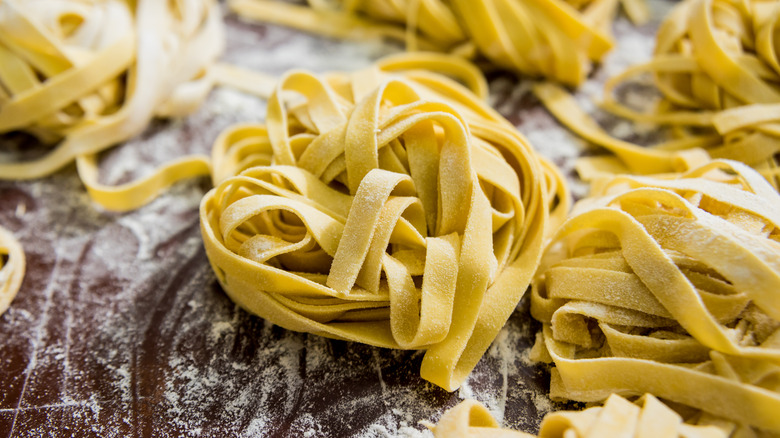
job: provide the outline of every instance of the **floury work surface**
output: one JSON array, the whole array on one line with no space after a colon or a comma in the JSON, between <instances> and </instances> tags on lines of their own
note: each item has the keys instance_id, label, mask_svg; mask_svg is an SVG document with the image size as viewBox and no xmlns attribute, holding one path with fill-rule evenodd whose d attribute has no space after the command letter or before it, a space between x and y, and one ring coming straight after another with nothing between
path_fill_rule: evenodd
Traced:
<instances>
[{"instance_id":1,"label":"floury work surface","mask_svg":"<svg viewBox=\"0 0 780 438\"><path fill-rule=\"evenodd\" d=\"M0 223L18 237L26 250L28 267L23 287L0 323L0 436L429 436L420 420L435 422L445 410L467 396L485 403L506 427L534 432L545 412L560 407L547 398L549 376L545 366L531 364L528 355L537 327L523 302L461 389L451 394L420 379L421 352L386 350L287 331L248 314L233 304L216 283L203 250L198 224L198 203L210 183L205 180L182 183L144 208L125 214L108 213L90 203L72 165L52 177L30 182L0 182ZM115 184L132 180L167 160L192 152L207 153L220 131L236 122L263 121L266 102L228 89L216 89L196 115L178 121L153 123L144 135L102 155L102 181ZM224 61L278 75L292 67L318 71L356 69L400 48L390 45L322 40L281 27L246 24L228 15L228 51ZM542 154L554 160L571 179L574 194L583 196L587 188L573 180L573 159L588 152L584 144L558 125L530 94L529 84L505 75L491 75L492 104L519 128ZM605 79L631 64L650 59L657 22L672 3L661 1L652 3L656 19L636 28L621 17L615 24L618 46L578 92L580 103L591 110ZM616 135L638 137L626 125L599 115ZM6 151L22 138L5 139L0 147Z\"/></svg>"}]
</instances>

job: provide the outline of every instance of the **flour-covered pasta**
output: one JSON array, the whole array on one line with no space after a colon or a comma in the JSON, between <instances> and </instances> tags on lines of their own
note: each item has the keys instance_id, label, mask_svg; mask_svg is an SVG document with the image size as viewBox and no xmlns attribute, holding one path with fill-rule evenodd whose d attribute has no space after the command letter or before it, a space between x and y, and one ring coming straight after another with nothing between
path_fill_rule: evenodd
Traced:
<instances>
[{"instance_id":1,"label":"flour-covered pasta","mask_svg":"<svg viewBox=\"0 0 780 438\"><path fill-rule=\"evenodd\" d=\"M511 0L353 0L339 1L309 0L309 7L268 0L233 0L228 3L239 15L262 21L278 23L338 38L357 38L383 36L406 41L408 50L435 50L471 57L478 53L495 65L529 75L548 78L569 85L580 85L591 69L594 62L599 62L613 45L610 29L618 2L610 0L543 0L534 2ZM648 13L642 0L622 0L626 11L637 21L646 20Z\"/></svg>"},{"instance_id":2,"label":"flour-covered pasta","mask_svg":"<svg viewBox=\"0 0 780 438\"><path fill-rule=\"evenodd\" d=\"M637 176L620 176L593 188L594 193L576 206L571 218L558 230L547 249L532 288L531 314L544 324L533 353L537 359L553 361L551 396L583 401L601 401L613 392L623 395L651 394L733 422L735 427L780 432L780 362L780 195L757 173L740 162L716 160L674 178L663 179Z\"/></svg>"},{"instance_id":3,"label":"flour-covered pasta","mask_svg":"<svg viewBox=\"0 0 780 438\"><path fill-rule=\"evenodd\" d=\"M186 177L209 174L209 164L205 156L186 157L165 166L145 179L118 187L109 187L99 183L96 161L98 153L141 132L153 116L176 116L191 112L199 105L211 87L209 68L221 52L224 43L221 12L216 1L101 0L93 1L63 0L0 1L0 134L16 131L24 131L53 146L50 152L38 159L13 163L0 163L0 179L28 179L46 176L76 160L80 176L94 200L109 209L126 210L138 207L174 182Z\"/></svg>"},{"instance_id":4,"label":"flour-covered pasta","mask_svg":"<svg viewBox=\"0 0 780 438\"><path fill-rule=\"evenodd\" d=\"M580 411L560 411L547 414L542 421L538 438L584 438L588 437L611 438L644 438L669 437L725 438L729 436L730 429L719 425L693 424L685 423L680 415L648 393L633 403L613 393L602 406L593 407ZM536 435L501 428L485 407L476 401L469 399L462 402L445 413L433 429L434 438L476 438L485 437L532 438ZM703 424L706 420L699 419Z\"/></svg>"},{"instance_id":5,"label":"flour-covered pasta","mask_svg":"<svg viewBox=\"0 0 780 438\"><path fill-rule=\"evenodd\" d=\"M402 55L381 60L376 66L351 74L333 74L321 77L301 71L285 74L270 99L266 125L240 125L221 136L214 148L215 187L201 202L201 225L207 254L222 287L239 305L285 328L384 347L427 350L420 372L424 378L448 390L456 389L480 359L524 293L537 266L544 237L568 210L568 195L562 177L532 149L522 135L477 96L485 92L483 77L467 62L443 55ZM468 84L471 91L448 77L429 70L437 70Z\"/></svg>"},{"instance_id":6,"label":"flour-covered pasta","mask_svg":"<svg viewBox=\"0 0 780 438\"><path fill-rule=\"evenodd\" d=\"M584 158L577 167L584 179L592 179L600 174L627 172L643 174L680 171L679 151L697 148L706 151L711 158L740 160L757 169L777 188L779 184L780 122L780 45L777 38L780 27L780 4L776 1L750 0L686 0L675 7L659 28L653 60L631 68L606 82L603 108L617 115L639 122L673 126L673 140L648 148L644 148L610 137L580 110L565 90L550 84L539 85L535 92L557 117L579 135L612 151L617 157ZM649 111L643 112L619 102L616 97L616 89L647 72L653 75L655 87L663 98Z\"/></svg>"},{"instance_id":7,"label":"flour-covered pasta","mask_svg":"<svg viewBox=\"0 0 780 438\"><path fill-rule=\"evenodd\" d=\"M25 272L25 255L22 247L12 234L4 228L0 226L0 316L5 312L21 287Z\"/></svg>"}]
</instances>

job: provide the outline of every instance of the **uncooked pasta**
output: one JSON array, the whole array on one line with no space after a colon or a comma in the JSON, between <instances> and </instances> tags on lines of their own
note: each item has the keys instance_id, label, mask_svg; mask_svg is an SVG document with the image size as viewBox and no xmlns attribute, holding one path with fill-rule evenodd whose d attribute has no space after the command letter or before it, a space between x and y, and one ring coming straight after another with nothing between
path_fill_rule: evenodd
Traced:
<instances>
[{"instance_id":1,"label":"uncooked pasta","mask_svg":"<svg viewBox=\"0 0 780 438\"><path fill-rule=\"evenodd\" d=\"M613 393L602 406L593 407L580 411L560 411L547 414L540 425L539 438L584 438L589 437L612 438L634 438L669 437L725 438L729 436L730 430L719 424L686 424L680 415L650 394L646 394L633 403ZM498 423L484 406L473 400L467 399L445 413L432 430L435 438L478 438L482 437L535 438L533 434L501 428ZM706 419L696 419L701 423L706 423Z\"/></svg>"},{"instance_id":2,"label":"uncooked pasta","mask_svg":"<svg viewBox=\"0 0 780 438\"><path fill-rule=\"evenodd\" d=\"M534 349L534 358L553 362L550 396L588 402L604 400L611 392L627 396L647 393L696 409L704 415L721 418L747 430L780 431L780 385L780 196L757 172L739 162L717 160L670 179L623 175L593 187L593 194L575 206L573 214L552 238L532 287L531 314L544 324Z\"/></svg>"},{"instance_id":3,"label":"uncooked pasta","mask_svg":"<svg viewBox=\"0 0 780 438\"><path fill-rule=\"evenodd\" d=\"M583 179L593 179L599 175L626 172L642 174L679 171L686 164L678 160L680 151L695 149L706 152L710 158L740 160L759 170L776 188L780 185L780 168L778 164L780 144L780 46L777 39L780 23L780 4L776 1L686 0L675 7L659 28L654 56L651 61L631 68L607 81L603 108L615 114L637 122L665 125L672 127L672 140L649 148L644 148L610 137L580 110L565 90L552 84L543 84L536 87L536 93L557 118L579 135L610 150L616 157L599 157L582 159L577 167ZM648 73L653 75L655 87L662 97L649 111L643 112L621 103L616 99L616 92L622 85Z\"/></svg>"},{"instance_id":4,"label":"uncooked pasta","mask_svg":"<svg viewBox=\"0 0 780 438\"><path fill-rule=\"evenodd\" d=\"M483 76L470 64L446 55L406 55L387 58L361 72L318 76L298 70L283 76L269 101L266 125L241 125L223 134L214 147L215 187L201 202L201 228L209 260L226 293L245 309L285 328L389 348L426 350L421 369L422 377L450 391L458 387L483 355L523 295L538 264L543 240L568 211L568 196L565 183L553 166L541 159L516 129L481 100L486 90ZM448 77L458 78L468 89Z\"/></svg>"},{"instance_id":5,"label":"uncooked pasta","mask_svg":"<svg viewBox=\"0 0 780 438\"><path fill-rule=\"evenodd\" d=\"M548 78L569 85L580 85L592 68L593 63L599 62L614 44L610 29L619 2L611 0L552 0L530 1L504 0L355 0L341 1L309 0L309 7L268 0L231 0L228 5L238 14L255 20L278 23L337 38L358 38L383 36L406 41L408 50L434 50L472 57L478 54L497 66L533 76ZM641 0L623 0L624 9L637 21L644 21L649 13Z\"/></svg>"},{"instance_id":6,"label":"uncooked pasta","mask_svg":"<svg viewBox=\"0 0 780 438\"><path fill-rule=\"evenodd\" d=\"M185 157L164 166L144 179L117 187L105 186L98 181L97 153L142 132L153 116L176 116L192 112L205 97L213 83L208 69L221 52L224 43L221 12L216 1L105 0L88 2L72 0L37 0L23 1L8 0L0 2L0 134L23 130L53 148L41 158L13 163L0 163L0 179L32 179L49 175L75 160L82 180L95 201L111 210L129 210L142 205L175 181L192 176L210 174L207 157Z\"/></svg>"},{"instance_id":7,"label":"uncooked pasta","mask_svg":"<svg viewBox=\"0 0 780 438\"><path fill-rule=\"evenodd\" d=\"M0 316L5 312L21 287L25 272L25 255L22 246L9 231L0 226Z\"/></svg>"}]
</instances>

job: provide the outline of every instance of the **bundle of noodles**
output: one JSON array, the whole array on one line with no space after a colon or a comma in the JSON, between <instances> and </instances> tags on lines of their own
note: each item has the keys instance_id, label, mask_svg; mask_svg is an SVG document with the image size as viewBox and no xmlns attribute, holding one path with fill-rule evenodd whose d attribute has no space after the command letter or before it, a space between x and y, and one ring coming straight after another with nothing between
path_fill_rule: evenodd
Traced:
<instances>
[{"instance_id":1,"label":"bundle of noodles","mask_svg":"<svg viewBox=\"0 0 780 438\"><path fill-rule=\"evenodd\" d=\"M201 202L201 226L207 254L218 279L227 294L245 309L288 329L388 348L426 350L421 371L422 377L450 391L458 387L480 359L524 293L537 266L545 233L566 214L568 194L559 174L538 156L520 133L471 91L445 76L426 70L438 70L460 78L482 97L486 89L484 79L472 64L444 55L404 55L387 58L365 71L319 77L301 71L284 75L269 101L267 124L239 126L223 134L214 149L216 187Z\"/></svg>"},{"instance_id":2,"label":"bundle of noodles","mask_svg":"<svg viewBox=\"0 0 780 438\"><path fill-rule=\"evenodd\" d=\"M562 411L547 414L542 421L538 438L584 438L588 437L615 438L695 437L702 438L726 438L729 432L720 425L686 424L680 415L648 393L633 403L613 393L602 406L592 407L582 411ZM518 438L534 438L535 436L527 433L505 429L499 429L499 425L484 406L471 399L462 402L445 413L433 429L434 438L483 438L495 437Z\"/></svg>"},{"instance_id":3,"label":"bundle of noodles","mask_svg":"<svg viewBox=\"0 0 780 438\"><path fill-rule=\"evenodd\" d=\"M553 361L551 396L587 402L604 400L611 392L627 396L647 393L694 409L708 421L719 416L743 433L763 431L780 432L780 308L780 195L756 172L740 162L723 160L711 162L673 179L621 176L597 188L593 198L585 198L551 240L532 287L531 314L544 324L532 353L537 360Z\"/></svg>"},{"instance_id":4,"label":"bundle of noodles","mask_svg":"<svg viewBox=\"0 0 780 438\"><path fill-rule=\"evenodd\" d=\"M368 36L383 36L406 41L408 50L422 49L453 53L471 57L477 53L495 65L527 75L548 78L569 85L577 86L582 83L595 62L599 62L613 45L610 29L619 0L541 0L531 1L509 0L353 0L340 1L309 0L310 8L267 0L230 0L229 5L237 14L256 20L277 23L329 36L343 38L364 38ZM644 20L648 14L645 5L639 0L620 1L637 21Z\"/></svg>"},{"instance_id":5,"label":"bundle of noodles","mask_svg":"<svg viewBox=\"0 0 780 438\"><path fill-rule=\"evenodd\" d=\"M640 174L677 171L673 163L678 151L693 148L703 148L713 158L735 159L744 162L758 170L777 188L780 181L780 41L780 2L772 0L686 0L675 7L659 28L654 57L648 63L632 67L607 82L603 107L614 114L636 121L671 126L674 140L646 149L612 138L601 130L581 112L563 89L547 84L536 87L537 94L560 120L585 138L609 149L617 155L617 159L587 159L580 164L580 174L588 180L600 172L618 173L627 171ZM617 101L614 91L622 85L645 73L651 73L661 100L648 112L631 108Z\"/></svg>"},{"instance_id":6,"label":"bundle of noodles","mask_svg":"<svg viewBox=\"0 0 780 438\"><path fill-rule=\"evenodd\" d=\"M0 227L0 316L5 312L21 287L25 271L25 256L22 247L12 234L2 227Z\"/></svg>"},{"instance_id":7,"label":"bundle of noodles","mask_svg":"<svg viewBox=\"0 0 780 438\"><path fill-rule=\"evenodd\" d=\"M205 97L212 84L207 71L221 51L223 43L221 12L215 1L101 0L90 1L68 0L2 0L0 4L0 134L23 130L54 146L43 158L12 163L0 163L0 179L26 179L43 177L76 160L80 176L95 200L110 209L126 210L139 206L176 180L194 175L209 174L208 161L201 157L189 157L167 165L145 180L120 187L107 187L98 183L96 154L141 132L153 116L178 116L194 110Z\"/></svg>"}]
</instances>

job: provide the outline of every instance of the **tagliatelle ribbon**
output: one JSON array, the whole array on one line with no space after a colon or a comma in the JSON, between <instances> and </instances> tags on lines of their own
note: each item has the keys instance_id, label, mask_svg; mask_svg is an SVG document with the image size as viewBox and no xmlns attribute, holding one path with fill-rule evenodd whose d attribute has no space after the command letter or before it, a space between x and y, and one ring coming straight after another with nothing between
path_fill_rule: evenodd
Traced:
<instances>
[{"instance_id":1,"label":"tagliatelle ribbon","mask_svg":"<svg viewBox=\"0 0 780 438\"><path fill-rule=\"evenodd\" d=\"M215 144L213 157L215 186L201 203L201 224L207 255L225 292L242 307L285 328L384 347L427 350L421 368L422 377L450 391L457 388L480 359L524 293L537 266L544 237L568 209L568 195L564 180L551 164L544 162L516 130L477 96L486 92L482 75L469 64L451 56L408 54L382 59L375 66L353 74L332 74L322 77L299 71L284 75L270 99L266 125L241 125L224 133ZM471 89L431 69L456 77Z\"/></svg>"},{"instance_id":2,"label":"tagliatelle ribbon","mask_svg":"<svg viewBox=\"0 0 780 438\"><path fill-rule=\"evenodd\" d=\"M780 408L780 317L780 196L759 174L739 162L716 160L671 179L622 175L594 188L593 196L576 205L572 216L554 235L532 287L531 314L545 324L535 349L535 358L554 362L551 396L584 401L600 401L612 393L635 395L647 393L690 406L743 427L780 431L780 422L775 414Z\"/></svg>"},{"instance_id":3,"label":"tagliatelle ribbon","mask_svg":"<svg viewBox=\"0 0 780 438\"><path fill-rule=\"evenodd\" d=\"M164 166L141 180L115 187L99 183L96 154L141 132L154 115L177 116L194 111L210 90L214 80L207 71L223 49L221 11L214 1L177 2L107 0L88 4L75 1L45 2L8 0L0 4L0 133L21 130L31 133L43 141L56 143L52 150L41 158L30 161L0 164L0 179L28 179L46 176L77 160L79 174L93 199L109 210L128 210L140 207L177 180L210 173L208 157L190 156Z\"/></svg>"},{"instance_id":4,"label":"tagliatelle ribbon","mask_svg":"<svg viewBox=\"0 0 780 438\"><path fill-rule=\"evenodd\" d=\"M0 226L0 316L5 312L21 287L25 272L25 255L22 247L12 234L4 228Z\"/></svg>"},{"instance_id":5,"label":"tagliatelle ribbon","mask_svg":"<svg viewBox=\"0 0 780 438\"><path fill-rule=\"evenodd\" d=\"M538 438L582 438L591 437L616 438L685 437L708 438L726 438L730 431L714 425L685 423L679 414L650 394L646 394L633 403L613 393L602 406L593 407L580 411L559 411L546 414L540 426ZM501 429L498 423L484 406L475 400L467 399L446 412L432 430L435 438L475 438L486 437L533 438L537 435L506 429Z\"/></svg>"},{"instance_id":6,"label":"tagliatelle ribbon","mask_svg":"<svg viewBox=\"0 0 780 438\"><path fill-rule=\"evenodd\" d=\"M676 128L674 140L646 148L613 138L601 129L579 108L568 92L552 84L538 85L533 91L562 123L584 138L613 152L616 157L587 157L578 161L577 168L583 180L594 180L600 176L626 172L642 174L678 172L703 161L686 162L686 152L692 149L700 150L699 155L716 159L731 159L745 162L763 174L776 188L780 186L780 167L777 162L780 151L780 49L774 36L780 28L780 6L777 2L717 0L686 0L675 7L659 28L654 58L647 63L631 67L621 74L609 79L605 86L605 99L601 106L607 111L636 122L666 125ZM641 112L620 103L615 96L617 87L646 72L654 75L656 87L663 97L653 111Z\"/></svg>"},{"instance_id":7,"label":"tagliatelle ribbon","mask_svg":"<svg viewBox=\"0 0 780 438\"><path fill-rule=\"evenodd\" d=\"M563 83L576 86L583 82L594 62L600 61L613 44L610 34L610 26L618 4L618 0L538 0L522 2L511 0L457 0L450 2L438 0L408 0L400 1L378 0L329 2L310 0L309 7L268 0L231 0L228 5L237 14L258 21L276 23L336 38L386 37L406 41L408 50L438 51L471 56L476 51L496 65L528 75L545 77ZM641 0L625 0L620 2L635 21L645 21L649 15L646 6Z\"/></svg>"}]
</instances>

